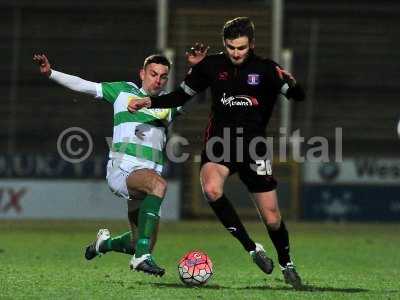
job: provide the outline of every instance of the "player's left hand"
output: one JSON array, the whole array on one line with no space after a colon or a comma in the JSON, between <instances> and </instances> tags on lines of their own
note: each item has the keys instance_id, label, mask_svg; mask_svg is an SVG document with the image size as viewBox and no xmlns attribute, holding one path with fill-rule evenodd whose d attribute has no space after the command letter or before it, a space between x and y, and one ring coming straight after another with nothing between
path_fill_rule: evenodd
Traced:
<instances>
[{"instance_id":1,"label":"player's left hand","mask_svg":"<svg viewBox=\"0 0 400 300\"><path fill-rule=\"evenodd\" d=\"M135 97L131 97L131 98L128 104L127 109L129 112L134 113L143 108L149 108L151 105L151 99L147 97L143 98Z\"/></svg>"},{"instance_id":2,"label":"player's left hand","mask_svg":"<svg viewBox=\"0 0 400 300\"><path fill-rule=\"evenodd\" d=\"M37 63L39 66L40 73L48 77L50 76L51 72L51 66L45 54L34 54L33 59L33 61Z\"/></svg>"},{"instance_id":3,"label":"player's left hand","mask_svg":"<svg viewBox=\"0 0 400 300\"><path fill-rule=\"evenodd\" d=\"M205 58L207 54L210 47L209 46L205 46L203 43L199 43L197 42L196 44L189 49L186 53L187 61L189 65L189 66L193 66L197 64Z\"/></svg>"}]
</instances>

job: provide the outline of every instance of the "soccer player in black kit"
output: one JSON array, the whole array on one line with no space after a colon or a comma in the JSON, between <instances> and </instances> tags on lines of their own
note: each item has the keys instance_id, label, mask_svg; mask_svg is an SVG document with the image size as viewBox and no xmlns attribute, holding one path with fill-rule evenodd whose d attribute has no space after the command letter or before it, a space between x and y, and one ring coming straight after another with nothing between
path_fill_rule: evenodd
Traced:
<instances>
[{"instance_id":1,"label":"soccer player in black kit","mask_svg":"<svg viewBox=\"0 0 400 300\"><path fill-rule=\"evenodd\" d=\"M177 90L163 96L132 100L128 105L128 110L134 112L143 107L154 108L181 106L194 95L210 87L212 95L212 104L209 122L205 131L205 142L202 156L200 176L203 193L215 214L228 231L237 238L261 270L270 275L273 269L273 261L268 257L262 246L251 239L230 201L224 194L224 183L228 176L236 172L249 191L254 196L257 207L277 252L279 263L286 283L296 288L301 288L301 280L289 255L289 239L287 230L280 213L276 191L277 183L273 176L266 143L255 143L266 136L266 128L278 95L283 94L286 98L301 101L305 96L303 90L293 77L273 61L259 57L254 52L254 25L248 17L239 17L225 23L223 30L223 42L226 52L213 55L208 55L200 62L191 68L185 79ZM211 145L210 141L215 137L224 138L229 142ZM239 147L238 138L240 137L243 147Z\"/></svg>"}]
</instances>

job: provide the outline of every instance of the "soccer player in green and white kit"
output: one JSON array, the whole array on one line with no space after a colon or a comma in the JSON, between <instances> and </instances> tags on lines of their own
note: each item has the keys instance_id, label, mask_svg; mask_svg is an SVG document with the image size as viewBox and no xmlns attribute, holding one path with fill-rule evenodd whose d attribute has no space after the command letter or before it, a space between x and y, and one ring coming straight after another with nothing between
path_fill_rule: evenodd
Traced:
<instances>
[{"instance_id":1,"label":"soccer player in green and white kit","mask_svg":"<svg viewBox=\"0 0 400 300\"><path fill-rule=\"evenodd\" d=\"M167 82L170 68L170 61L163 55L152 55L146 58L140 73L142 84L141 88L130 82L109 82L99 83L88 81L76 76L66 74L52 69L46 56L35 54L33 60L39 64L41 73L61 85L71 90L94 96L96 98L103 99L113 105L114 111L114 119L113 142L107 167L107 182L113 193L128 200L128 217L132 230L112 239L108 229L100 229L96 240L86 248L85 257L91 259L109 251L115 251L134 255L130 262L131 269L159 276L163 275L166 271L155 263L151 253L156 237L158 226L160 207L166 192L167 182L161 177L164 161L164 149L166 141L166 123L170 122L177 113L177 109L143 109L134 114L127 112L127 106L131 97L155 96L161 94ZM137 228L137 239L133 237Z\"/></svg>"}]
</instances>

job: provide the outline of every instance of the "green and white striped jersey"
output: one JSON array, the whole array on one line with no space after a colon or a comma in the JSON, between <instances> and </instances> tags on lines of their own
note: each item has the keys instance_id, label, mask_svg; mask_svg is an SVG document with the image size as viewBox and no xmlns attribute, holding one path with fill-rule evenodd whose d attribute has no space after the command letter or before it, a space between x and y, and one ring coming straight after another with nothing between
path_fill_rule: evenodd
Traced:
<instances>
[{"instance_id":1,"label":"green and white striped jersey","mask_svg":"<svg viewBox=\"0 0 400 300\"><path fill-rule=\"evenodd\" d=\"M97 85L97 98L102 98L113 105L114 111L114 123L112 147L110 150L110 158L116 158L130 161L136 164L140 164L148 168L161 172L165 159L165 155L164 150L166 142L166 132L168 124L172 121L178 110L177 108L154 109L144 108L135 113L131 113L126 109L131 98L144 97L146 96L145 92L137 87L134 83L128 82L105 82Z\"/></svg>"}]
</instances>

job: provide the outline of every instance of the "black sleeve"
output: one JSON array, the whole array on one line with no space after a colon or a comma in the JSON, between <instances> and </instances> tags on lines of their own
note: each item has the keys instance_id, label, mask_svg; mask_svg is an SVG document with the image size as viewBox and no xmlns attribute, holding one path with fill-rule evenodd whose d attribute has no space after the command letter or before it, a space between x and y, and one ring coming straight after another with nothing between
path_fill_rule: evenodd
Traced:
<instances>
[{"instance_id":1,"label":"black sleeve","mask_svg":"<svg viewBox=\"0 0 400 300\"><path fill-rule=\"evenodd\" d=\"M155 97L150 97L151 99L151 107L149 108L166 108L177 107L181 106L188 101L191 97L190 95L186 94L182 88L178 88L178 89L170 93L163 95Z\"/></svg>"},{"instance_id":2,"label":"black sleeve","mask_svg":"<svg viewBox=\"0 0 400 300\"><path fill-rule=\"evenodd\" d=\"M297 83L296 84L290 87L289 88L286 93L286 97L289 99L292 99L296 101L301 101L305 100L305 92L301 85Z\"/></svg>"},{"instance_id":3,"label":"black sleeve","mask_svg":"<svg viewBox=\"0 0 400 300\"><path fill-rule=\"evenodd\" d=\"M211 67L213 64L214 59L215 61L215 56L206 56L203 60L196 65L191 68L187 74L181 86L187 94L189 94L192 96L205 90L210 84L210 77Z\"/></svg>"}]
</instances>

